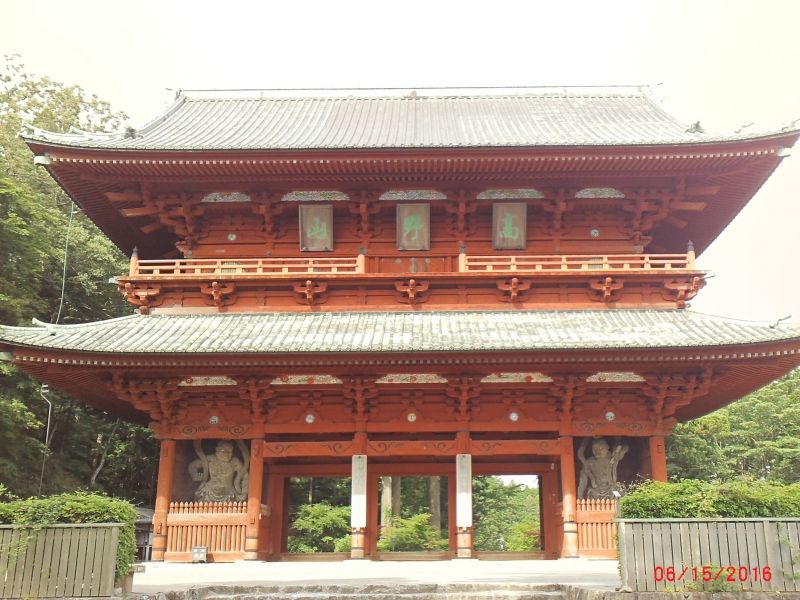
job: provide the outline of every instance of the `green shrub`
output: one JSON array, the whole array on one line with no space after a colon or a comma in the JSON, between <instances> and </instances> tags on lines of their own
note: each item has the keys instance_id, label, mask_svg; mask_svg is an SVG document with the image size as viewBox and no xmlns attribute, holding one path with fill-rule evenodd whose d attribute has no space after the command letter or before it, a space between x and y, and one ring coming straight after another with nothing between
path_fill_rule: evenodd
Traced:
<instances>
[{"instance_id":1,"label":"green shrub","mask_svg":"<svg viewBox=\"0 0 800 600\"><path fill-rule=\"evenodd\" d=\"M448 539L442 539L430 522L430 513L421 513L407 518L395 517L385 529L378 543L378 549L383 552L390 551L423 551L444 550L448 549Z\"/></svg>"},{"instance_id":2,"label":"green shrub","mask_svg":"<svg viewBox=\"0 0 800 600\"><path fill-rule=\"evenodd\" d=\"M78 524L83 523L123 523L118 542L115 575L118 581L129 572L136 555L136 546L134 524L137 514L136 509L127 501L96 494L81 492L74 492L39 498L31 498L4 503L0 503L0 524L28 525L35 530L51 524L64 523Z\"/></svg>"},{"instance_id":3,"label":"green shrub","mask_svg":"<svg viewBox=\"0 0 800 600\"><path fill-rule=\"evenodd\" d=\"M737 480L720 484L714 484L696 480L685 480L675 483L648 482L636 487L621 500L620 515L624 518L752 518L778 517L800 517L800 484L787 484L750 480Z\"/></svg>"},{"instance_id":4,"label":"green shrub","mask_svg":"<svg viewBox=\"0 0 800 600\"><path fill-rule=\"evenodd\" d=\"M324 501L316 503L301 505L291 525L293 532L288 541L288 548L289 552L306 553L341 551L337 547L342 547L341 539L345 537L350 538L350 506L332 506Z\"/></svg>"}]
</instances>

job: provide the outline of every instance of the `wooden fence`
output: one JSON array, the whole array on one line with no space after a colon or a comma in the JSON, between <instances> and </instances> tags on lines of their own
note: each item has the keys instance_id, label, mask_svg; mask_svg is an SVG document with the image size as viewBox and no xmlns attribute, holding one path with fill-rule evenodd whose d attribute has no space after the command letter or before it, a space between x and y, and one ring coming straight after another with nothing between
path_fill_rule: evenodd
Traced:
<instances>
[{"instance_id":1,"label":"wooden fence","mask_svg":"<svg viewBox=\"0 0 800 600\"><path fill-rule=\"evenodd\" d=\"M222 562L242 560L244 556L246 532L247 502L174 502L169 505L169 512L167 518L167 547L164 560L187 562L191 562L191 551L193 547L206 547L209 562Z\"/></svg>"},{"instance_id":2,"label":"wooden fence","mask_svg":"<svg viewBox=\"0 0 800 600\"><path fill-rule=\"evenodd\" d=\"M613 499L578 499L577 504L576 518L578 535L578 550L579 556L587 558L607 558L612 559L617 557L617 545L616 541L617 527L615 520L617 513L617 501Z\"/></svg>"},{"instance_id":3,"label":"wooden fence","mask_svg":"<svg viewBox=\"0 0 800 600\"><path fill-rule=\"evenodd\" d=\"M122 524L49 525L40 529L9 525L0 525L0 598L111 597L113 593L118 539Z\"/></svg>"},{"instance_id":4,"label":"wooden fence","mask_svg":"<svg viewBox=\"0 0 800 600\"><path fill-rule=\"evenodd\" d=\"M800 591L800 519L630 519L618 520L622 584L635 591L700 590L722 591L733 590Z\"/></svg>"}]
</instances>

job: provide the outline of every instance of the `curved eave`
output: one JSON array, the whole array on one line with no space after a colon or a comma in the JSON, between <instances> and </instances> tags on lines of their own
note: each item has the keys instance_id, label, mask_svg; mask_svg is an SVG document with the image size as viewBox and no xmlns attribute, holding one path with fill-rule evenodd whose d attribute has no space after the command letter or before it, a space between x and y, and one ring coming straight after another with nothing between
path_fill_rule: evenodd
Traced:
<instances>
[{"instance_id":1,"label":"curved eave","mask_svg":"<svg viewBox=\"0 0 800 600\"><path fill-rule=\"evenodd\" d=\"M37 378L78 398L97 408L133 421L146 423L147 417L128 404L113 398L105 383L113 372L145 372L151 377L193 374L248 374L262 370L290 374L349 374L356 368L360 374L402 372L435 368L439 373L507 369L540 369L553 372L626 371L658 373L710 367L715 375L710 392L679 410L675 416L681 422L710 413L765 385L800 365L800 336L772 342L683 348L507 351L503 352L458 352L342 353L320 352L275 354L265 353L163 353L127 354L63 351L17 346L13 348L14 363Z\"/></svg>"},{"instance_id":2,"label":"curved eave","mask_svg":"<svg viewBox=\"0 0 800 600\"><path fill-rule=\"evenodd\" d=\"M142 249L141 258L159 258L174 250L175 237L163 230L145 236L135 221L122 217L106 198L104 192L137 186L143 180L166 186L203 188L224 187L251 189L262 186L287 190L320 186L338 189L435 186L484 187L490 186L596 184L627 181L636 186L683 177L722 186L716 200L710 203L701 220L693 219L685 229L660 232L670 251L683 250L690 238L700 254L736 215L771 174L800 135L799 131L727 142L710 142L659 146L480 148L345 150L149 152L73 148L29 142L35 154L49 157L48 172L123 252L129 253L135 245Z\"/></svg>"},{"instance_id":3,"label":"curved eave","mask_svg":"<svg viewBox=\"0 0 800 600\"><path fill-rule=\"evenodd\" d=\"M71 143L69 134L60 134L61 140L54 133L50 136L20 135L21 139L30 147L57 149L67 149L77 151L98 151L120 153L161 153L200 154L226 152L251 152L255 153L276 152L347 152L351 151L382 152L415 151L503 149L539 149L560 150L576 148L580 149L637 148L707 146L722 144L732 144L744 142L776 140L798 135L800 129L785 128L781 130L749 134L709 135L701 139L684 140L678 139L647 140L627 139L613 143L605 142L590 143L585 141L577 143L528 142L522 143L511 143L505 142L489 143L378 145L325 145L304 147L300 146L278 146L258 148L250 147L217 145L213 146L167 146L154 144L135 147L109 144ZM109 141L115 139L116 135L108 134ZM79 140L79 135L73 138Z\"/></svg>"}]
</instances>

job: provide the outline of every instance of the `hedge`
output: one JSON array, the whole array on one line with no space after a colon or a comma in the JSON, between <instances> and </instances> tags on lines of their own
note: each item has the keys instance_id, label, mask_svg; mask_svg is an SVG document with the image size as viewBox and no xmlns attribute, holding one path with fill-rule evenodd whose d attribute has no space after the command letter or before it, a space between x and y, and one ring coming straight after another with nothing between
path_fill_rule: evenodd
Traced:
<instances>
[{"instance_id":1,"label":"hedge","mask_svg":"<svg viewBox=\"0 0 800 600\"><path fill-rule=\"evenodd\" d=\"M129 572L136 555L136 547L134 522L138 514L133 505L124 500L88 493L78 492L76 493L65 493L48 497L17 500L0 504L0 524L28 525L36 529L52 524L61 523L104 523L115 522L124 523L120 533L117 553L115 574L118 581Z\"/></svg>"},{"instance_id":2,"label":"hedge","mask_svg":"<svg viewBox=\"0 0 800 600\"><path fill-rule=\"evenodd\" d=\"M685 480L673 483L648 482L636 487L621 499L620 514L621 518L733 518L800 517L800 484L787 484L750 480L739 480L718 484L695 480Z\"/></svg>"}]
</instances>

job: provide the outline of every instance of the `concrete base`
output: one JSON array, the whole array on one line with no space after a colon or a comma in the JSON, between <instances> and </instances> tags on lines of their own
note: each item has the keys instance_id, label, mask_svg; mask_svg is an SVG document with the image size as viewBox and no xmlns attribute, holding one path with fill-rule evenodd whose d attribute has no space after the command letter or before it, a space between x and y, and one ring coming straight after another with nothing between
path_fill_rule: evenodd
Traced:
<instances>
[{"instance_id":1,"label":"concrete base","mask_svg":"<svg viewBox=\"0 0 800 600\"><path fill-rule=\"evenodd\" d=\"M145 572L134 574L133 594L153 594L209 587L235 586L240 590L246 588L278 586L294 586L298 590L305 590L311 582L315 585L363 587L369 585L383 585L405 590L409 586L433 584L438 586L472 584L488 585L493 590L499 585L525 584L528 590L545 591L540 587L564 584L578 585L604 591L614 591L619 585L617 561L575 559L567 560L528 560L500 561L468 559L415 562L411 567L407 561L370 561L360 560L297 562L269 562L245 561L234 563L184 564L155 562L147 563Z\"/></svg>"}]
</instances>

